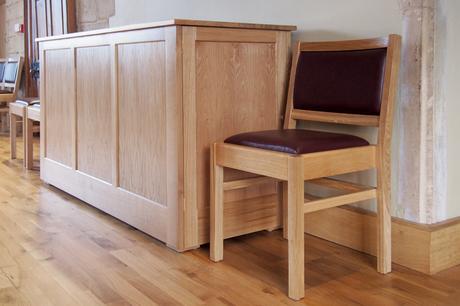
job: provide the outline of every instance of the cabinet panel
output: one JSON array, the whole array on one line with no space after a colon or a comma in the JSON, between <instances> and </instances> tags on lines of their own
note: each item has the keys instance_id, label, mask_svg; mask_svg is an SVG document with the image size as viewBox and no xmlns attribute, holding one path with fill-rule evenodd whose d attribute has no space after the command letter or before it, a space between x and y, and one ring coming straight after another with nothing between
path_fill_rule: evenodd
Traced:
<instances>
[{"instance_id":1,"label":"cabinet panel","mask_svg":"<svg viewBox=\"0 0 460 306\"><path fill-rule=\"evenodd\" d=\"M110 152L112 151L112 118L111 95L111 55L109 46L80 48L76 49L76 53L77 127L77 169L85 173L108 182L112 182L112 161Z\"/></svg>"},{"instance_id":2,"label":"cabinet panel","mask_svg":"<svg viewBox=\"0 0 460 306\"><path fill-rule=\"evenodd\" d=\"M199 217L202 221L199 226L200 241L206 241L208 234L209 204L209 147L212 142L223 141L226 137L243 132L277 128L279 124L279 111L276 94L275 43L212 42L196 42L196 160L197 204ZM276 193L276 184L269 184L225 193L225 202L243 201L247 199ZM243 173L226 169L226 180L248 176ZM245 213L244 207L234 206L233 215L240 216ZM267 202L271 210L276 204L276 198Z\"/></svg>"},{"instance_id":3,"label":"cabinet panel","mask_svg":"<svg viewBox=\"0 0 460 306\"><path fill-rule=\"evenodd\" d=\"M60 50L47 50L45 53L45 60L46 64L45 75L46 83L45 87L46 101L46 117L45 121L46 127L46 138L46 157L50 159L70 167L73 166L74 152L74 144L73 144L75 120L74 97L75 90L74 87L73 64L73 49L62 49Z\"/></svg>"},{"instance_id":4,"label":"cabinet panel","mask_svg":"<svg viewBox=\"0 0 460 306\"><path fill-rule=\"evenodd\" d=\"M165 66L165 45L163 41L132 44L123 44L118 47L118 73L119 117L119 147L120 187L134 193L161 204L166 205L166 166L166 117Z\"/></svg>"}]
</instances>

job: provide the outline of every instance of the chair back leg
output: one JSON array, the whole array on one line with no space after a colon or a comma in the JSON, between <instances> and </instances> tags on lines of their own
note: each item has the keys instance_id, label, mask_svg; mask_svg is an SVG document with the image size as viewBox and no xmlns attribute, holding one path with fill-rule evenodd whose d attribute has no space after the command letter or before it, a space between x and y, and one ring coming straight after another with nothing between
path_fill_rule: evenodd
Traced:
<instances>
[{"instance_id":1,"label":"chair back leg","mask_svg":"<svg viewBox=\"0 0 460 306\"><path fill-rule=\"evenodd\" d=\"M216 160L216 153L215 144L211 145L210 164L210 179L211 183L210 194L210 240L210 259L216 262L223 260L223 240L224 242L223 230L223 170L222 166L217 165Z\"/></svg>"},{"instance_id":2,"label":"chair back leg","mask_svg":"<svg viewBox=\"0 0 460 306\"><path fill-rule=\"evenodd\" d=\"M290 157L288 160L288 179L287 183L288 195L287 215L288 239L289 291L289 297L295 300L299 300L303 298L305 294L304 275L304 216L304 184L303 161L302 157Z\"/></svg>"}]
</instances>

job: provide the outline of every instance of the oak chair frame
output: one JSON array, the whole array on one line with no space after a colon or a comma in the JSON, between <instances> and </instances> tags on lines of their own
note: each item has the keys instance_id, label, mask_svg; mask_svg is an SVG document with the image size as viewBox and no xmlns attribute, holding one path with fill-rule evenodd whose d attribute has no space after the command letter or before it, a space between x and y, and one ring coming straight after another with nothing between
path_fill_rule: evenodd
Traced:
<instances>
[{"instance_id":1,"label":"oak chair frame","mask_svg":"<svg viewBox=\"0 0 460 306\"><path fill-rule=\"evenodd\" d=\"M24 61L23 57L19 56L20 57L6 59L5 63L7 64L11 62L16 62L18 63L17 67L16 76L15 82L11 83L9 83L5 82L4 77L0 82L0 88L7 88L12 89L11 93L5 94L0 94L0 103L8 102L12 102L16 100L22 75L23 65Z\"/></svg>"},{"instance_id":2,"label":"oak chair frame","mask_svg":"<svg viewBox=\"0 0 460 306\"><path fill-rule=\"evenodd\" d=\"M10 58L6 59L5 63L7 64L11 62L17 62L18 64L17 66L15 82L11 83L6 83L4 79L6 75L4 75L2 80L0 80L0 89L7 88L13 90L9 93L0 93L0 115L4 113L6 114L5 117L7 117L9 112L9 107L8 103L14 102L16 100L22 76L23 66L24 61L23 57L19 56L20 57ZM6 106L2 105L6 102Z\"/></svg>"},{"instance_id":3,"label":"oak chair frame","mask_svg":"<svg viewBox=\"0 0 460 306\"><path fill-rule=\"evenodd\" d=\"M377 254L377 271L384 274L391 272L391 217L390 213L391 193L391 143L394 103L397 91L397 83L399 68L401 39L399 35L389 35L388 37L372 39L328 42L298 42L293 51L293 55L284 125L286 129L296 127L296 121L302 120L374 127L378 128L378 142L367 146L296 155L224 143L214 143L211 147L211 231L210 256L213 261L221 261L223 257L223 194L225 190L242 188L274 179L282 182L283 222L283 236L288 239L289 282L288 297L298 300L304 297L304 214L320 210L376 198L377 202L378 241ZM338 51L386 48L387 52L382 95L380 115L365 115L299 110L294 108L293 98L297 64L301 51ZM327 177L348 173L362 171L376 168L377 178L377 187L364 186L334 179ZM326 198L305 200L304 181L344 191L345 194ZM231 168L259 175L259 177L231 182L223 182L223 167Z\"/></svg>"},{"instance_id":4,"label":"oak chair frame","mask_svg":"<svg viewBox=\"0 0 460 306\"><path fill-rule=\"evenodd\" d=\"M22 133L24 150L23 151L23 159L24 167L30 171L33 167L33 142L28 139L33 139L33 133L35 132L33 124L33 121L40 122L40 109L32 106L38 102L38 98L28 98L23 101L31 103L28 105L17 101L9 104L10 126L10 157L12 160L17 158L17 125L20 121L22 124Z\"/></svg>"},{"instance_id":5,"label":"oak chair frame","mask_svg":"<svg viewBox=\"0 0 460 306\"><path fill-rule=\"evenodd\" d=\"M26 114L27 110L27 106L16 102L12 102L9 106L10 128L10 157L12 160L17 158L17 124L20 120L22 122L23 140L24 149L23 152L23 161L25 167L26 157L26 144L25 121L27 116Z\"/></svg>"}]
</instances>

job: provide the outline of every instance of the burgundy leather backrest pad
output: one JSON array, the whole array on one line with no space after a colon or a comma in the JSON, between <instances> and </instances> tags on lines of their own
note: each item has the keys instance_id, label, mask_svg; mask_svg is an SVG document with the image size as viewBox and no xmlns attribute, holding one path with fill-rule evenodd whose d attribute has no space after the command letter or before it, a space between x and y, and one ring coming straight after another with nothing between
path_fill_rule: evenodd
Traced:
<instances>
[{"instance_id":1,"label":"burgundy leather backrest pad","mask_svg":"<svg viewBox=\"0 0 460 306\"><path fill-rule=\"evenodd\" d=\"M377 49L344 51L302 51L299 56L294 87L294 108L297 109L330 112L371 115L379 115L380 111L386 56L386 47Z\"/></svg>"}]
</instances>

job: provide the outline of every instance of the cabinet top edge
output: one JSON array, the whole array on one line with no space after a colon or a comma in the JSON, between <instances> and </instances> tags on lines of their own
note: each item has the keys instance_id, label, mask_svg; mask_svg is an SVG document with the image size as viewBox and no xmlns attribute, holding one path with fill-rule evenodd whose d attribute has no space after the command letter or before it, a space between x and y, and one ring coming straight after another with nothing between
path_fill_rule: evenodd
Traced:
<instances>
[{"instance_id":1,"label":"cabinet top edge","mask_svg":"<svg viewBox=\"0 0 460 306\"><path fill-rule=\"evenodd\" d=\"M68 34L44 37L36 39L37 42L51 41L77 37L91 36L94 35L122 32L154 28L173 26L186 26L209 27L224 28L247 29L265 30L288 31L294 31L298 28L296 26L288 25L261 24L253 23L228 22L220 21L195 20L189 19L172 19L170 20L130 25L118 27L101 29L97 30L78 32Z\"/></svg>"}]
</instances>

